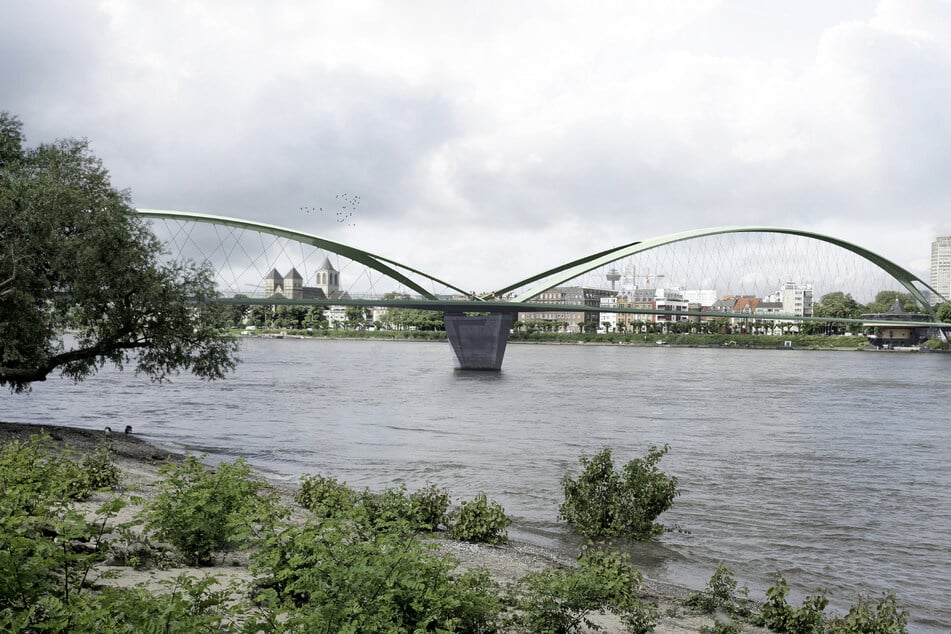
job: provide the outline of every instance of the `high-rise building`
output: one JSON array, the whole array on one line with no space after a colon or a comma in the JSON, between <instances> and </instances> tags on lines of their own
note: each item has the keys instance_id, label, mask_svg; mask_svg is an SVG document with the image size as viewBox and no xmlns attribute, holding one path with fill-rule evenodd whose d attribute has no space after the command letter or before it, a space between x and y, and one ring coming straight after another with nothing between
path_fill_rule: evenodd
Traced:
<instances>
[{"instance_id":1,"label":"high-rise building","mask_svg":"<svg viewBox=\"0 0 951 634\"><path fill-rule=\"evenodd\" d=\"M942 295L946 299L951 299L951 236L938 237L932 242L931 257L931 277L930 284L932 288ZM943 299L936 297L931 297L931 304L939 304Z\"/></svg>"}]
</instances>

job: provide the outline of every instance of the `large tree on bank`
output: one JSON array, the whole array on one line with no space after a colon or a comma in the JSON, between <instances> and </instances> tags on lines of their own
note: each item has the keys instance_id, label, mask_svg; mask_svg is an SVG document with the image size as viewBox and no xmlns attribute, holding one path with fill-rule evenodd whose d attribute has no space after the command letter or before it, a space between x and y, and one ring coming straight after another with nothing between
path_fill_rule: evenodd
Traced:
<instances>
[{"instance_id":1,"label":"large tree on bank","mask_svg":"<svg viewBox=\"0 0 951 634\"><path fill-rule=\"evenodd\" d=\"M191 264L162 264L160 244L131 206L129 193L113 187L101 162L92 154L85 140L66 139L26 149L19 119L0 111L0 384L16 392L27 390L32 382L42 381L58 367L64 376L80 381L110 362L121 368L127 363L157 381L184 370L207 379L220 378L235 366L236 340L221 329L221 310L207 301L216 295L211 273L207 268Z\"/></svg>"}]
</instances>

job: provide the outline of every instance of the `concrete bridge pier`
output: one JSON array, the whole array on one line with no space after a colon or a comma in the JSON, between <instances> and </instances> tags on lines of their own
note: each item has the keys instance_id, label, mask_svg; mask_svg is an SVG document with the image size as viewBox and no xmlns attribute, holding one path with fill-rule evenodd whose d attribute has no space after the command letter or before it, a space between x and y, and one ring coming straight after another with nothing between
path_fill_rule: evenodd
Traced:
<instances>
[{"instance_id":1,"label":"concrete bridge pier","mask_svg":"<svg viewBox=\"0 0 951 634\"><path fill-rule=\"evenodd\" d=\"M481 370L500 371L510 331L514 318L512 313L494 313L483 316L467 316L460 313L445 313L445 324L447 336L457 359L456 369L467 370Z\"/></svg>"}]
</instances>

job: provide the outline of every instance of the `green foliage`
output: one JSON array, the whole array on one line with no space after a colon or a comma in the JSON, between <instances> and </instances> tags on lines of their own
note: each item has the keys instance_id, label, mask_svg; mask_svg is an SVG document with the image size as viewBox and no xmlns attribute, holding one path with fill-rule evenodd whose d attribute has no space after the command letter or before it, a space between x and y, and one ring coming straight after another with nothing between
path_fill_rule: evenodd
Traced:
<instances>
[{"instance_id":1,"label":"green foliage","mask_svg":"<svg viewBox=\"0 0 951 634\"><path fill-rule=\"evenodd\" d=\"M27 390L32 382L43 380L58 367L66 377L79 381L91 375L108 362L120 367L135 358L135 368L157 381L184 369L204 378L218 378L235 366L236 340L219 328L224 314L219 306L206 301L217 294L210 268L186 264L162 264L161 245L132 207L130 193L115 188L100 160L93 155L86 140L62 140L26 150L18 119L0 112L0 234L0 383L16 392ZM65 343L59 335L67 327L74 335Z\"/></svg>"},{"instance_id":2,"label":"green foliage","mask_svg":"<svg viewBox=\"0 0 951 634\"><path fill-rule=\"evenodd\" d=\"M46 447L49 438L37 435L28 442L13 441L4 445L0 451L0 489L4 494L0 499L0 631L73 631L69 620L77 616L76 605L87 591L87 578L92 568L104 558L105 547L103 537L106 521L121 509L125 502L117 499L109 501L99 509L96 523L91 523L69 506L80 468L72 460L49 452ZM65 627L56 627L59 612L65 614Z\"/></svg>"},{"instance_id":3,"label":"green foliage","mask_svg":"<svg viewBox=\"0 0 951 634\"><path fill-rule=\"evenodd\" d=\"M166 464L160 472L163 477L159 484L159 493L146 507L144 514L149 528L160 539L171 543L181 554L185 562L191 565L206 565L213 562L215 555L235 545L244 543L253 535L256 525L273 521L281 513L272 496L263 495L263 483L251 477L250 469L243 459L221 463L210 470L196 457L187 457L183 462Z\"/></svg>"},{"instance_id":4,"label":"green foliage","mask_svg":"<svg viewBox=\"0 0 951 634\"><path fill-rule=\"evenodd\" d=\"M77 632L95 632L101 634L127 634L133 632L155 632L183 634L217 634L229 630L228 625L239 619L242 606L236 603L233 589L213 590L216 580L213 576L200 579L181 574L178 578L163 583L163 591L156 593L142 585L129 588L104 587L94 593L85 593L67 602L58 597L46 596L40 599L30 614L0 613L0 631L47 631L65 634Z\"/></svg>"},{"instance_id":5,"label":"green foliage","mask_svg":"<svg viewBox=\"0 0 951 634\"><path fill-rule=\"evenodd\" d=\"M813 308L813 314L818 317L832 317L856 319L861 318L862 313L866 312L865 307L854 299L850 294L837 291L823 295L820 300Z\"/></svg>"},{"instance_id":6,"label":"green foliage","mask_svg":"<svg viewBox=\"0 0 951 634\"><path fill-rule=\"evenodd\" d=\"M539 634L565 634L581 631L581 627L598 628L589 618L592 613L608 611L621 617L630 632L637 634L651 631L658 620L656 606L642 602L636 594L642 582L642 575L631 565L628 555L589 546L579 556L577 569L549 569L528 575L520 580L522 589L516 600L520 626L526 631Z\"/></svg>"},{"instance_id":7,"label":"green foliage","mask_svg":"<svg viewBox=\"0 0 951 634\"><path fill-rule=\"evenodd\" d=\"M577 480L566 474L562 481L565 501L559 508L559 515L569 523L576 532L589 537L627 537L640 540L650 538L663 532L663 527L653 521L672 505L674 497L678 494L676 477L670 476L659 470L658 464L670 447L665 444L661 449L651 445L644 458L635 458L628 462L619 473L613 465L611 449L605 448L593 456L584 455L579 459L583 470Z\"/></svg>"},{"instance_id":8,"label":"green foliage","mask_svg":"<svg viewBox=\"0 0 951 634\"><path fill-rule=\"evenodd\" d=\"M789 588L785 580L781 575L777 575L776 584L767 589L766 594L767 599L755 621L759 625L766 627L780 634L821 634L823 627L823 612L828 603L828 599L822 595L807 597L799 609L787 603Z\"/></svg>"},{"instance_id":9,"label":"green foliage","mask_svg":"<svg viewBox=\"0 0 951 634\"><path fill-rule=\"evenodd\" d=\"M488 501L485 494L479 494L472 500L465 502L453 513L448 533L451 538L463 541L494 544L505 542L507 538L507 528L511 523L500 504L495 501Z\"/></svg>"},{"instance_id":10,"label":"green foliage","mask_svg":"<svg viewBox=\"0 0 951 634\"><path fill-rule=\"evenodd\" d=\"M415 520L421 530L435 531L447 523L447 513L450 503L450 496L446 491L433 485L429 485L410 494L410 499Z\"/></svg>"},{"instance_id":11,"label":"green foliage","mask_svg":"<svg viewBox=\"0 0 951 634\"><path fill-rule=\"evenodd\" d=\"M917 303L909 293L903 293L896 291L884 290L877 293L874 300L867 305L865 313L886 313L897 298L902 307L905 312L914 313L921 312Z\"/></svg>"},{"instance_id":12,"label":"green foliage","mask_svg":"<svg viewBox=\"0 0 951 634\"><path fill-rule=\"evenodd\" d=\"M338 482L335 478L323 476L319 475L306 475L302 477L300 487L295 496L296 502L316 515L322 517L332 517L353 507L355 503L355 495L352 489L344 483Z\"/></svg>"},{"instance_id":13,"label":"green foliage","mask_svg":"<svg viewBox=\"0 0 951 634\"><path fill-rule=\"evenodd\" d=\"M687 606L708 614L720 611L736 615L748 615L749 611L746 606L746 599L747 591L744 587L740 593L743 598L739 601L736 596L738 583L730 569L721 564L713 574L702 592L691 593L685 601Z\"/></svg>"},{"instance_id":14,"label":"green foliage","mask_svg":"<svg viewBox=\"0 0 951 634\"><path fill-rule=\"evenodd\" d=\"M846 616L832 620L829 629L832 634L907 634L907 612L898 607L894 593L888 593L875 606L869 598L861 598L859 603L852 606Z\"/></svg>"},{"instance_id":15,"label":"green foliage","mask_svg":"<svg viewBox=\"0 0 951 634\"><path fill-rule=\"evenodd\" d=\"M114 489L119 485L121 476L120 471L113 461L111 452L106 447L101 447L92 452L85 455L79 464L69 460L63 460L61 477L66 485L68 497L73 500L87 500L96 490L109 490Z\"/></svg>"},{"instance_id":16,"label":"green foliage","mask_svg":"<svg viewBox=\"0 0 951 634\"><path fill-rule=\"evenodd\" d=\"M382 523L393 522L398 520L407 521L416 530L433 531L445 524L450 498L445 491L430 485L408 495L405 486L387 489L381 492L373 492L368 489L356 491L333 478L319 475L306 475L302 478L300 488L295 497L295 501L319 517L331 517L352 512L355 508L359 508L369 521Z\"/></svg>"},{"instance_id":17,"label":"green foliage","mask_svg":"<svg viewBox=\"0 0 951 634\"><path fill-rule=\"evenodd\" d=\"M498 589L483 571L472 571L459 575L452 573L455 564L435 553L432 546L424 544L406 521L383 523L372 521L359 506L330 517L313 516L303 525L289 526L267 538L254 558L256 572L262 574L257 599L261 613L251 624L250 631L337 633L435 631L456 632L497 632L502 607Z\"/></svg>"}]
</instances>

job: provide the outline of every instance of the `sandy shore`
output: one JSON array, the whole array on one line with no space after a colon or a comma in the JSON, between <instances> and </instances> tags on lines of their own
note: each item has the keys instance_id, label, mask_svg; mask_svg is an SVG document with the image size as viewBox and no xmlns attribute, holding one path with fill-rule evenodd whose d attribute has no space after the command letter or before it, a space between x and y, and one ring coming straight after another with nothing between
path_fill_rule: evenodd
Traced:
<instances>
[{"instance_id":1,"label":"sandy shore","mask_svg":"<svg viewBox=\"0 0 951 634\"><path fill-rule=\"evenodd\" d=\"M164 463L181 457L145 442L136 436L119 430L109 432L59 426L0 422L0 443L15 439L24 440L35 433L47 433L53 440L54 446L81 456L100 447L108 447L122 473L121 490L147 499L155 494L160 468ZM571 566L573 562L556 553L527 544L511 541L502 545L473 544L437 538L438 546L463 567L482 567L500 582L511 582L531 572L552 567ZM252 581L247 566L247 556L241 553L230 553L223 565L198 568L167 567L161 568L154 566L142 569L116 565L103 566L110 574L101 582L129 586L143 583L158 588L162 581L186 573L196 576L212 575L223 583ZM690 593L687 589L647 579L642 589L644 598L657 603L662 618L654 631L663 634L699 633L701 628L713 626L712 617L696 614L683 607L683 599ZM594 619L609 634L626 632L620 622L611 615L599 615ZM98 494L80 506L91 512L109 498L109 494ZM285 504L292 508L296 507L291 489L276 489ZM119 522L131 520L139 508L129 505L115 521ZM743 632L764 633L768 631L744 625Z\"/></svg>"}]
</instances>

